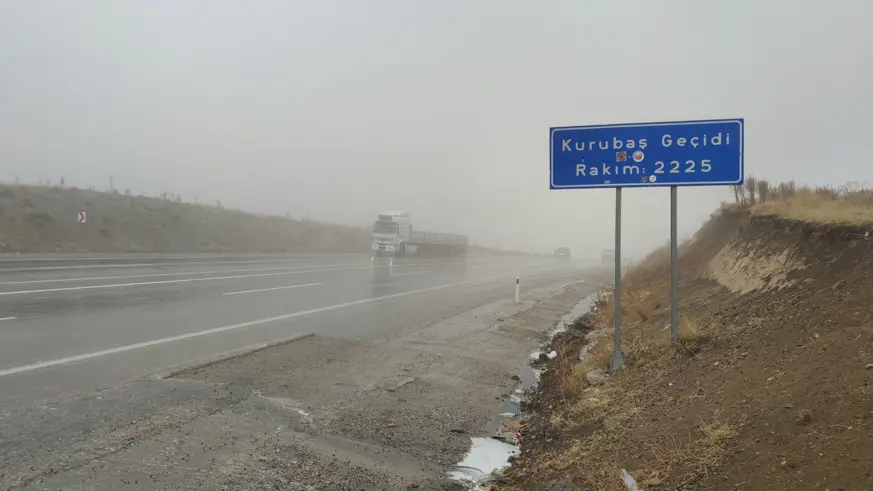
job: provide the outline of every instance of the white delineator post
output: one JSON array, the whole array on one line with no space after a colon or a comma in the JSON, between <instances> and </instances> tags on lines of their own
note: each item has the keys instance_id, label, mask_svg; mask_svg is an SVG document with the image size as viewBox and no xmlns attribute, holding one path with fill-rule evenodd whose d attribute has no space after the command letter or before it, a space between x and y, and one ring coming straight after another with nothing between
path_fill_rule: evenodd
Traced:
<instances>
[{"instance_id":1,"label":"white delineator post","mask_svg":"<svg viewBox=\"0 0 873 491\"><path fill-rule=\"evenodd\" d=\"M515 291L515 295L514 299L515 303L519 303L520 301L520 278L518 277L516 278Z\"/></svg>"}]
</instances>

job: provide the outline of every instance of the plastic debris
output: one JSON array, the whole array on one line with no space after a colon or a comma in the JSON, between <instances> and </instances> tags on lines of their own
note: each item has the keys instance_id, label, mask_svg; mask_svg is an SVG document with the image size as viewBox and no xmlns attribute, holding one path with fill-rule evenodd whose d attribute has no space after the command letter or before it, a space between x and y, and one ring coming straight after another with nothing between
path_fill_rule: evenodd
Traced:
<instances>
[{"instance_id":1,"label":"plastic debris","mask_svg":"<svg viewBox=\"0 0 873 491\"><path fill-rule=\"evenodd\" d=\"M628 491L643 491L639 489L637 484L633 477L629 474L627 470L621 468L620 474L622 480L626 487Z\"/></svg>"},{"instance_id":2,"label":"plastic debris","mask_svg":"<svg viewBox=\"0 0 873 491\"><path fill-rule=\"evenodd\" d=\"M558 355L558 353L554 350L547 354L547 356L549 359L553 359L557 357Z\"/></svg>"}]
</instances>

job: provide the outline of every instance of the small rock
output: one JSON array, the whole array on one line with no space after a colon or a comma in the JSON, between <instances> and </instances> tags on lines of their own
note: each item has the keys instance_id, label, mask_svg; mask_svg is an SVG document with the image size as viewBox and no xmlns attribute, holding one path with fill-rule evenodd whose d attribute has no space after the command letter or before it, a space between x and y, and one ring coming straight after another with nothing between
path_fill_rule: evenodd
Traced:
<instances>
[{"instance_id":1,"label":"small rock","mask_svg":"<svg viewBox=\"0 0 873 491\"><path fill-rule=\"evenodd\" d=\"M800 411L798 418L798 422L801 424L807 424L811 423L813 419L812 414L808 409L805 409Z\"/></svg>"},{"instance_id":2,"label":"small rock","mask_svg":"<svg viewBox=\"0 0 873 491\"><path fill-rule=\"evenodd\" d=\"M870 363L865 366L866 369L873 369L873 363Z\"/></svg>"},{"instance_id":3,"label":"small rock","mask_svg":"<svg viewBox=\"0 0 873 491\"><path fill-rule=\"evenodd\" d=\"M466 432L467 431L462 428L458 427L454 427L449 430L452 433L461 434L465 434Z\"/></svg>"},{"instance_id":4,"label":"small rock","mask_svg":"<svg viewBox=\"0 0 873 491\"><path fill-rule=\"evenodd\" d=\"M594 386L602 385L607 381L608 377L606 370L602 369L598 369L587 372L585 375L585 379L588 384Z\"/></svg>"},{"instance_id":5,"label":"small rock","mask_svg":"<svg viewBox=\"0 0 873 491\"><path fill-rule=\"evenodd\" d=\"M511 380L516 381L520 381L520 377L517 375L513 375L511 378Z\"/></svg>"},{"instance_id":6,"label":"small rock","mask_svg":"<svg viewBox=\"0 0 873 491\"><path fill-rule=\"evenodd\" d=\"M645 486L659 486L663 483L660 479L656 478L652 478L647 480L642 483Z\"/></svg>"},{"instance_id":7,"label":"small rock","mask_svg":"<svg viewBox=\"0 0 873 491\"><path fill-rule=\"evenodd\" d=\"M506 433L510 433L514 434L520 431L522 425L522 421L508 419L501 422L501 432Z\"/></svg>"}]
</instances>

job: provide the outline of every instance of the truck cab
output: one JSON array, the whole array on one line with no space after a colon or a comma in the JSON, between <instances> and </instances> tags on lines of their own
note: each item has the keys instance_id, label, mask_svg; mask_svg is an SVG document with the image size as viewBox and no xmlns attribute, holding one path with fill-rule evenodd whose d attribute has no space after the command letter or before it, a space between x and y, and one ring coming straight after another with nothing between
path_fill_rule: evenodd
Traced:
<instances>
[{"instance_id":1,"label":"truck cab","mask_svg":"<svg viewBox=\"0 0 873 491\"><path fill-rule=\"evenodd\" d=\"M406 254L412 226L408 212L392 211L380 213L373 225L373 235L372 250L374 255L379 256L389 255L390 256L402 256Z\"/></svg>"}]
</instances>

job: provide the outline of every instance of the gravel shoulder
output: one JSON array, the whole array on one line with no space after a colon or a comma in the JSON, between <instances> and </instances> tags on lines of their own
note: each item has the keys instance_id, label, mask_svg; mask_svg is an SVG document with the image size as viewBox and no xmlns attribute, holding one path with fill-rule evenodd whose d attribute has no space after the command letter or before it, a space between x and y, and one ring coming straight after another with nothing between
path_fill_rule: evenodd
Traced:
<instances>
[{"instance_id":1,"label":"gravel shoulder","mask_svg":"<svg viewBox=\"0 0 873 491\"><path fill-rule=\"evenodd\" d=\"M419 489L446 489L445 472L464 457L473 436L482 436L497 407L519 383L514 380L534 349L556 322L584 297L603 287L603 278L586 278L585 282L539 288L525 294L521 304L501 300L430 324L409 326L369 338L354 339L317 336L178 374L168 380L143 380L82 401L82 413L105 407L107 419L112 419L108 398L117 406L148 388L151 404L127 413L139 415L83 431L74 449L53 449L49 432L37 445L52 450L42 459L2 471L0 489L113 489L139 490L170 489L303 489L404 489L413 481Z\"/></svg>"}]
</instances>

